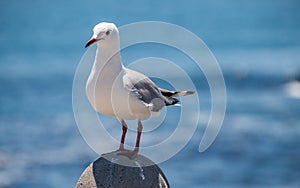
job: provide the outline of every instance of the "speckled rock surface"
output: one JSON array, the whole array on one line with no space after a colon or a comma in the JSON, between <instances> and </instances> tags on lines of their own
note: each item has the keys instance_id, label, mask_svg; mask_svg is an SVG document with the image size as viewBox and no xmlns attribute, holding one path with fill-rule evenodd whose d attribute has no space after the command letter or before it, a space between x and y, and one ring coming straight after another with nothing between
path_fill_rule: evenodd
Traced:
<instances>
[{"instance_id":1,"label":"speckled rock surface","mask_svg":"<svg viewBox=\"0 0 300 188\"><path fill-rule=\"evenodd\" d=\"M163 173L160 168L156 165L149 159L144 156L139 155L134 159L130 159L127 157L122 155L118 155L118 152L111 152L103 155L95 161L88 166L82 174L77 183L76 188L104 188L108 187L121 188L144 188L158 187L165 188L169 187L168 181ZM120 165L125 164L127 165Z\"/></svg>"}]
</instances>

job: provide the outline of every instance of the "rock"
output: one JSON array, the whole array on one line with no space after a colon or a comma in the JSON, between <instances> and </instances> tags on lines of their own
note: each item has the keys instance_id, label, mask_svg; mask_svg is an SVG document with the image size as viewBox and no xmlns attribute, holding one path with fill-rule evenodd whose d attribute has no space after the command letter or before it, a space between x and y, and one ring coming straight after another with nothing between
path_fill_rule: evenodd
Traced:
<instances>
[{"instance_id":1,"label":"rock","mask_svg":"<svg viewBox=\"0 0 300 188\"><path fill-rule=\"evenodd\" d=\"M76 188L104 188L108 187L121 188L139 188L148 187L146 188L155 187L168 188L169 186L168 182L165 176L159 167L152 161L145 156L139 155L134 159L130 159L123 155L118 155L118 152L112 152L110 153L104 154L99 158L88 166L82 174L77 183Z\"/></svg>"}]
</instances>

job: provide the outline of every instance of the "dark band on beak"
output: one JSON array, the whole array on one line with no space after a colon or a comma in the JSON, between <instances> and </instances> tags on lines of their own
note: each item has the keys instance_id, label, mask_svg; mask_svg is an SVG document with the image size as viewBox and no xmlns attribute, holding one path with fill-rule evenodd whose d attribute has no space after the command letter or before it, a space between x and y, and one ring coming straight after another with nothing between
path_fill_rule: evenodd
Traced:
<instances>
[{"instance_id":1,"label":"dark band on beak","mask_svg":"<svg viewBox=\"0 0 300 188\"><path fill-rule=\"evenodd\" d=\"M87 43L85 46L85 48L86 48L97 41L95 38L91 38Z\"/></svg>"}]
</instances>

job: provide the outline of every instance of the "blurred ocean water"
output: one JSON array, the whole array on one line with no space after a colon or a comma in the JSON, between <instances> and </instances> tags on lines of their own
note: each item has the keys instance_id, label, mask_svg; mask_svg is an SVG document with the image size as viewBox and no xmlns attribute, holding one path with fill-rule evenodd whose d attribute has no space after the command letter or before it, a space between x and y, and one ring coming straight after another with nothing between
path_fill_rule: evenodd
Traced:
<instances>
[{"instance_id":1,"label":"blurred ocean water","mask_svg":"<svg viewBox=\"0 0 300 188\"><path fill-rule=\"evenodd\" d=\"M0 1L0 89L0 187L74 187L83 169L92 161L98 157L88 146L80 135L75 123L72 110L72 82L76 67L85 51L84 46L91 35L93 25L102 21L114 22L119 26L138 21L154 20L169 22L182 26L199 36L207 45L215 55L223 71L228 95L226 115L223 126L216 140L210 148L202 154L197 149L205 127L205 118L210 110L210 95L208 86L203 75L193 74L193 68L187 63L186 69L198 84L201 103L201 121L198 129L190 143L176 156L160 165L173 187L300 187L300 181L300 83L300 21L299 4L298 0L252 1L215 0L209 1L165 1L155 2L129 1L125 2L109 1L87 1L83 2L61 1L12 1ZM183 66L188 59L172 49L150 44L129 48L122 52L124 63L128 64L140 58L151 56L156 56L169 59ZM157 134L163 137L175 130L170 119ZM115 126L110 126L117 138L121 132L116 120L110 119ZM144 134L142 140L146 144L154 135ZM133 132L128 138L130 142L134 142L135 137ZM169 114L177 111L168 110Z\"/></svg>"}]
</instances>

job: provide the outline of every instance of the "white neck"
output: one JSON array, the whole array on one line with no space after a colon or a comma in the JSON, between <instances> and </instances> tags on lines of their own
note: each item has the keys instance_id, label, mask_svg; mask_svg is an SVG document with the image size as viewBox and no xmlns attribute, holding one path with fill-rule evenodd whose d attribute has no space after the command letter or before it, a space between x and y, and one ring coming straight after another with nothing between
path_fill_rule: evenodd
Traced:
<instances>
[{"instance_id":1,"label":"white neck","mask_svg":"<svg viewBox=\"0 0 300 188\"><path fill-rule=\"evenodd\" d=\"M122 71L124 67L121 61L120 52L119 41L117 41L113 45L105 43L106 44L101 44L97 46L96 55L94 62L94 64L89 76L86 87L86 90L88 98L93 107L96 108L95 105L95 95L96 89L98 84L101 84L100 85L104 83L107 85L101 88L106 88L106 86L111 86L115 80L119 75ZM102 81L98 82L98 81L102 79L104 79ZM104 80L106 81L102 82Z\"/></svg>"},{"instance_id":2,"label":"white neck","mask_svg":"<svg viewBox=\"0 0 300 188\"><path fill-rule=\"evenodd\" d=\"M98 72L98 73L103 71L114 72L118 73L123 70L123 65L121 61L120 51L120 47L119 42L115 42L111 43L106 43L105 46L99 45L98 44L97 49L94 63L93 70L94 71Z\"/></svg>"}]
</instances>

